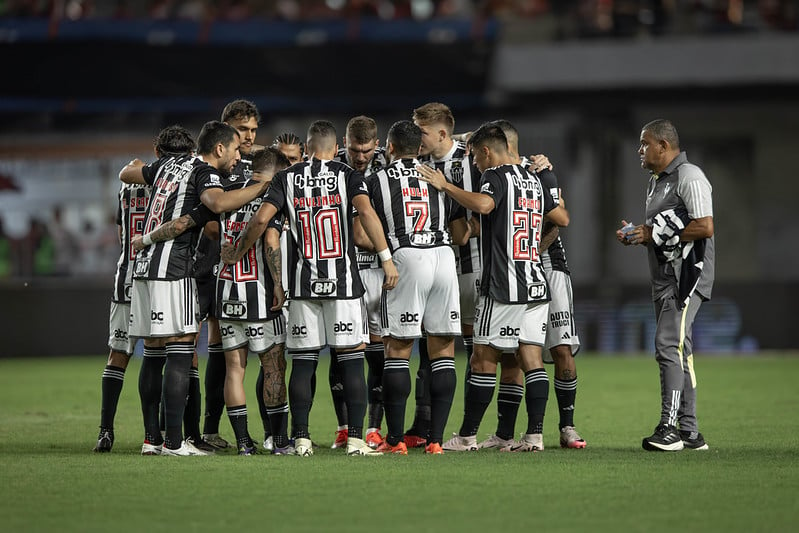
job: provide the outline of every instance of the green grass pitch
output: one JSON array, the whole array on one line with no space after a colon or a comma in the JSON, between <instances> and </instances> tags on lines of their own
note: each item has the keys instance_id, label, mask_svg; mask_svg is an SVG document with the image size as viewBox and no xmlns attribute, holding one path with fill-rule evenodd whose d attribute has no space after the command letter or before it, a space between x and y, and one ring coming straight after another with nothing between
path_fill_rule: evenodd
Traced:
<instances>
[{"instance_id":1,"label":"green grass pitch","mask_svg":"<svg viewBox=\"0 0 799 533\"><path fill-rule=\"evenodd\" d=\"M556 400L551 392L546 423L544 453L510 454L489 451L428 457L414 449L408 456L348 457L329 448L336 427L327 384L327 359L320 360L318 389L311 417L312 438L320 445L313 458L258 456L244 457L223 453L213 457L172 458L139 456L142 434L137 388L140 359L134 357L128 370L117 418L115 447L111 454L91 454L99 424L100 378L106 357L0 360L0 513L3 531L216 531L358 532L374 528L385 532L576 531L795 531L799 520L799 361L797 354L748 357L697 356L700 424L711 450L655 453L641 451L640 442L656 425L659 405L657 368L652 358L585 354L578 358L579 385L576 415L577 427L589 444L585 450L562 450L558 447ZM251 358L247 387L252 435L262 435L253 395L256 360ZM459 384L446 435L458 429L462 412L462 388ZM494 431L497 413L492 405L480 429L481 438ZM225 414L221 424L223 437L233 437ZM522 405L517 430L522 431L527 416ZM465 361L458 358L460 375Z\"/></svg>"}]
</instances>

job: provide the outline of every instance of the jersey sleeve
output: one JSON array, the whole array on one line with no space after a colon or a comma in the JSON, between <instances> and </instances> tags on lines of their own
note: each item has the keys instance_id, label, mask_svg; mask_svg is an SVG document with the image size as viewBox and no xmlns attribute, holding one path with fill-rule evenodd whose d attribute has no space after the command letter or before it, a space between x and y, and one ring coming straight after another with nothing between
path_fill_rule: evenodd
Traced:
<instances>
[{"instance_id":1,"label":"jersey sleeve","mask_svg":"<svg viewBox=\"0 0 799 533\"><path fill-rule=\"evenodd\" d=\"M189 217L195 222L196 226L200 227L204 226L207 222L219 220L219 216L212 211L206 206L204 204L200 203L188 213Z\"/></svg>"},{"instance_id":2,"label":"jersey sleeve","mask_svg":"<svg viewBox=\"0 0 799 533\"><path fill-rule=\"evenodd\" d=\"M560 205L559 190L558 180L556 174L552 171L548 169L545 169L538 173L538 176L544 190L549 192L555 203L555 206Z\"/></svg>"},{"instance_id":3,"label":"jersey sleeve","mask_svg":"<svg viewBox=\"0 0 799 533\"><path fill-rule=\"evenodd\" d=\"M712 193L712 188L710 183L702 171L694 165L688 165L685 170L681 169L677 186L677 193L682 199L686 207L689 218L695 219L713 216Z\"/></svg>"},{"instance_id":4,"label":"jersey sleeve","mask_svg":"<svg viewBox=\"0 0 799 533\"><path fill-rule=\"evenodd\" d=\"M155 178L160 167L163 159L162 157L154 162L144 165L141 169L142 175L144 180L147 184L151 186L154 184Z\"/></svg>"},{"instance_id":5,"label":"jersey sleeve","mask_svg":"<svg viewBox=\"0 0 799 533\"><path fill-rule=\"evenodd\" d=\"M347 192L350 203L354 197L360 194L364 194L368 195L369 193L366 181L363 174L356 170L352 170L346 177Z\"/></svg>"},{"instance_id":6,"label":"jersey sleeve","mask_svg":"<svg viewBox=\"0 0 799 533\"><path fill-rule=\"evenodd\" d=\"M287 201L287 173L284 171L279 171L273 178L263 198L267 202L271 203L277 208L278 212L282 211Z\"/></svg>"},{"instance_id":7,"label":"jersey sleeve","mask_svg":"<svg viewBox=\"0 0 799 533\"><path fill-rule=\"evenodd\" d=\"M205 165L198 167L194 174L195 184L196 182L197 194L200 196L207 190L215 188L223 189L222 180L220 175L217 170L209 165Z\"/></svg>"},{"instance_id":8,"label":"jersey sleeve","mask_svg":"<svg viewBox=\"0 0 799 533\"><path fill-rule=\"evenodd\" d=\"M505 192L507 187L507 181L497 172L493 169L488 169L483 174L480 181L480 193L487 195L494 199L495 205L499 204L499 199L501 199Z\"/></svg>"}]
</instances>

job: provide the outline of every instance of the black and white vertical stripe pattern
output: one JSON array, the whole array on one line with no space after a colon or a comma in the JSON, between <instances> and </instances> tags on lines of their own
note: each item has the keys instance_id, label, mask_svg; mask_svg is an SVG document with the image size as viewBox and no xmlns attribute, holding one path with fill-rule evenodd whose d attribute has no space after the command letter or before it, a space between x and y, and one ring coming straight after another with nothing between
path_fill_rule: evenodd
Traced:
<instances>
[{"instance_id":1,"label":"black and white vertical stripe pattern","mask_svg":"<svg viewBox=\"0 0 799 533\"><path fill-rule=\"evenodd\" d=\"M671 401L669 409L668 420L668 426L676 426L678 419L678 415L681 399L681 391L677 390L671 390Z\"/></svg>"},{"instance_id":2,"label":"black and white vertical stripe pattern","mask_svg":"<svg viewBox=\"0 0 799 533\"><path fill-rule=\"evenodd\" d=\"M262 238L258 238L239 262L233 265L228 265L220 261L218 271L216 290L217 317L228 320L265 321L279 315L280 311L276 312L270 311L273 296L274 284L268 267ZM220 241L233 243L238 241L239 237L262 204L262 198L258 197L236 211L223 213L220 217ZM248 181L246 186L255 186Z\"/></svg>"},{"instance_id":3,"label":"black and white vertical stripe pattern","mask_svg":"<svg viewBox=\"0 0 799 533\"><path fill-rule=\"evenodd\" d=\"M467 191L474 192L479 190L480 177L479 172L472 162L471 157L466 154L466 144L460 141L454 143L452 148L448 154L440 160L434 160L429 156L421 158L422 162L434 165L437 169L441 170L448 181ZM455 247L457 274L479 273L481 270L480 253L477 239L470 239L466 245ZM471 211L466 210L467 219L477 215Z\"/></svg>"},{"instance_id":4,"label":"black and white vertical stripe pattern","mask_svg":"<svg viewBox=\"0 0 799 533\"><path fill-rule=\"evenodd\" d=\"M539 180L519 165L505 165L484 171L482 183L494 186L495 209L487 215L481 215L481 259L483 267L480 288L482 294L488 293L499 302L512 304L549 301L549 292L541 261L538 255L544 213L553 207L552 197L543 189ZM539 287L541 291L530 294L530 287ZM515 253L520 250L524 252L522 259ZM524 249L515 249L522 244Z\"/></svg>"},{"instance_id":5,"label":"black and white vertical stripe pattern","mask_svg":"<svg viewBox=\"0 0 799 533\"><path fill-rule=\"evenodd\" d=\"M112 301L120 303L130 303L129 291L132 283L133 264L136 252L132 247L131 242L133 236L143 234L146 216L150 195L150 187L138 184L122 184L118 196L119 200L117 224L121 227L121 250L116 269Z\"/></svg>"},{"instance_id":6,"label":"black and white vertical stripe pattern","mask_svg":"<svg viewBox=\"0 0 799 533\"><path fill-rule=\"evenodd\" d=\"M313 159L293 166L275 175L265 200L274 204L288 216L289 229L293 244L289 246L288 266L289 274L289 291L293 299L350 299L360 297L364 291L359 275L352 235L352 212L351 202L353 195L367 192L362 174L341 162Z\"/></svg>"},{"instance_id":7,"label":"black and white vertical stripe pattern","mask_svg":"<svg viewBox=\"0 0 799 533\"><path fill-rule=\"evenodd\" d=\"M378 215L381 220L389 245L392 251L402 247L426 248L451 244L451 239L448 228L452 205L451 198L419 179L420 175L415 167L420 163L415 159L401 159L394 162L386 168L375 173L369 180L369 192Z\"/></svg>"},{"instance_id":8,"label":"black and white vertical stripe pattern","mask_svg":"<svg viewBox=\"0 0 799 533\"><path fill-rule=\"evenodd\" d=\"M481 296L483 303L482 310L478 321L476 334L482 337L489 337L491 333L491 323L494 301L489 295Z\"/></svg>"}]
</instances>

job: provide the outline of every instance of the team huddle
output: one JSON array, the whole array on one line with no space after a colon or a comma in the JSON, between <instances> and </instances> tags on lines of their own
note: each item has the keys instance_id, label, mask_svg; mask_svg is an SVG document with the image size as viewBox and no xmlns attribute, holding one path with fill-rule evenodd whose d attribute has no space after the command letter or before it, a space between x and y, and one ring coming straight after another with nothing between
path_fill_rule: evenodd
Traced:
<instances>
[{"instance_id":1,"label":"team huddle","mask_svg":"<svg viewBox=\"0 0 799 533\"><path fill-rule=\"evenodd\" d=\"M138 383L144 424L143 455L208 455L231 445L218 434L221 415L226 409L240 455L253 455L259 447L248 432L244 377L249 352L257 354L261 362L256 392L264 433L263 448L276 455L313 456L309 417L315 394L318 357L325 346L331 351L329 382L338 421L333 448L344 448L348 455L408 454L408 448L423 448L429 454L490 448L513 452L542 452L544 419L550 383L543 362L554 362L554 386L559 412L559 442L564 449L587 446L573 425L577 382L575 359L580 343L574 326L570 275L558 228L569 225L569 216L549 160L544 155L520 157L517 132L508 120L489 121L473 132L455 137L453 112L444 104L430 103L413 110L412 119L396 121L389 130L385 147L379 146L375 120L361 115L349 120L340 150L334 124L320 119L309 126L305 143L292 133L280 134L268 148L254 144L260 115L253 103L238 99L225 107L220 121L206 122L196 140L180 125L163 129L155 141L155 162L133 161L120 170L119 221L121 246L110 315L109 360L102 377L103 404L96 452L110 452L114 442L113 422L127 364L139 338L145 349ZM444 434L456 389L455 340L460 335L469 359L464 375L465 408L460 431L445 441ZM208 355L205 380L205 413L201 416L199 375L195 345L203 320L208 326ZM497 365L501 365L496 432L478 443L477 431L497 388ZM420 357L415 382L416 416L406 431L405 411L413 385L409 361L416 341ZM529 416L526 431L515 439L516 418L523 399ZM292 358L290 377L286 378L286 357Z\"/></svg>"}]
</instances>

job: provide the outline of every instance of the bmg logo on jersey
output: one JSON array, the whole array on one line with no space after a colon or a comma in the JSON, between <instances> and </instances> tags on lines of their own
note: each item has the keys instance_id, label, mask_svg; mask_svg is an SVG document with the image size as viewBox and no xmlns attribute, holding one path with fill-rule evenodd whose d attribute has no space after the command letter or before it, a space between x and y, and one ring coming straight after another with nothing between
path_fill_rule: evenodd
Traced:
<instances>
[{"instance_id":1,"label":"bmg logo on jersey","mask_svg":"<svg viewBox=\"0 0 799 533\"><path fill-rule=\"evenodd\" d=\"M293 180L295 187L302 188L325 188L329 190L333 190L337 188L338 184L338 178L336 173L331 171L324 171L326 172L321 172L315 176L305 176L304 174L296 173L293 174Z\"/></svg>"},{"instance_id":2,"label":"bmg logo on jersey","mask_svg":"<svg viewBox=\"0 0 799 533\"><path fill-rule=\"evenodd\" d=\"M503 337L518 337L520 333L520 328L514 328L510 326L504 326L499 330L499 335Z\"/></svg>"},{"instance_id":3,"label":"bmg logo on jersey","mask_svg":"<svg viewBox=\"0 0 799 533\"><path fill-rule=\"evenodd\" d=\"M294 324L296 325L292 325L291 331L291 335L295 337L306 337L308 333L307 331L307 327L304 325L298 325Z\"/></svg>"},{"instance_id":4,"label":"bmg logo on jersey","mask_svg":"<svg viewBox=\"0 0 799 533\"><path fill-rule=\"evenodd\" d=\"M414 324L419 322L420 318L419 319L419 313L403 312L405 313L400 314L400 323L410 323Z\"/></svg>"},{"instance_id":5,"label":"bmg logo on jersey","mask_svg":"<svg viewBox=\"0 0 799 533\"><path fill-rule=\"evenodd\" d=\"M340 335L344 335L352 333L353 331L354 324L350 322L344 323L346 322L339 322L334 325L334 334Z\"/></svg>"},{"instance_id":6,"label":"bmg logo on jersey","mask_svg":"<svg viewBox=\"0 0 799 533\"><path fill-rule=\"evenodd\" d=\"M322 296L326 296L335 293L336 289L336 282L333 280L316 280L311 283L311 292L316 295Z\"/></svg>"},{"instance_id":7,"label":"bmg logo on jersey","mask_svg":"<svg viewBox=\"0 0 799 533\"><path fill-rule=\"evenodd\" d=\"M222 315L229 317L237 317L235 318L246 316L247 312L247 308L245 303L241 302L237 302L225 301L222 305Z\"/></svg>"}]
</instances>

